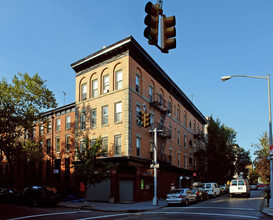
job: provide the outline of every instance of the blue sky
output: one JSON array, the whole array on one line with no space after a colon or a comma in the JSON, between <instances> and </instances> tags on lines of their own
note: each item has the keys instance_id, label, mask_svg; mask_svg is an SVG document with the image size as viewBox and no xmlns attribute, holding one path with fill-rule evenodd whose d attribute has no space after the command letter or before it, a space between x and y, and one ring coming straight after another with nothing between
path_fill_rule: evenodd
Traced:
<instances>
[{"instance_id":1,"label":"blue sky","mask_svg":"<svg viewBox=\"0 0 273 220\"><path fill-rule=\"evenodd\" d=\"M242 147L253 152L252 144L259 142L259 138L268 128L268 111L267 80L240 78L234 78L226 82L220 80L221 76L241 74L263 76L273 73L273 0L163 0L163 11L166 16L176 15L177 47L168 54L162 54L156 47L149 45L143 35L145 27L144 20L146 14L144 10L147 0L106 0L102 1L88 0L0 0L0 78L5 77L9 80L19 72L33 74L37 73L46 80L48 88L53 91L60 106L64 104L63 90L66 94L65 104L75 101L75 73L69 65L76 61L124 38L132 35L193 102L200 111L206 116L212 116L237 132L237 143Z\"/></svg>"}]
</instances>

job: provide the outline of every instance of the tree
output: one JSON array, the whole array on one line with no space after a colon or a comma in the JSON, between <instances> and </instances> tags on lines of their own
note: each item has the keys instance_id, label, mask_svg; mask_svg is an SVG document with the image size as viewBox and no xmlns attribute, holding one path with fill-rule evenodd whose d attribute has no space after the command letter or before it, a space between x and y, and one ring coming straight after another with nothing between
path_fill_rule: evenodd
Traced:
<instances>
[{"instance_id":1,"label":"tree","mask_svg":"<svg viewBox=\"0 0 273 220\"><path fill-rule=\"evenodd\" d=\"M226 126L220 123L218 118L215 122L211 116L209 119L208 132L208 138L207 149L206 153L208 161L208 172L207 176L208 180L217 182L218 183L224 183L232 178L234 174L235 168L234 162L235 162L234 146L235 144L236 133L233 129Z\"/></svg>"},{"instance_id":2,"label":"tree","mask_svg":"<svg viewBox=\"0 0 273 220\"><path fill-rule=\"evenodd\" d=\"M247 166L249 166L251 164L250 151L246 151L242 148L237 145L234 147L235 151L235 158L236 156L235 165L235 171L238 175L239 174L243 173L243 178L247 178L248 173L248 169Z\"/></svg>"},{"instance_id":3,"label":"tree","mask_svg":"<svg viewBox=\"0 0 273 220\"><path fill-rule=\"evenodd\" d=\"M259 174L257 170L255 169L251 169L249 172L249 180L250 184L257 184L258 182Z\"/></svg>"},{"instance_id":4,"label":"tree","mask_svg":"<svg viewBox=\"0 0 273 220\"><path fill-rule=\"evenodd\" d=\"M74 162L74 171L73 176L74 174L75 179L84 184L86 188L85 193L89 187L96 184L100 183L109 177L111 169L112 169L118 165L106 160L108 158L101 158L107 156L107 151L104 149L102 149L102 140L100 136L94 145L90 146L90 142L88 136L86 136L85 141L85 146L80 150L79 148L77 154L78 160Z\"/></svg>"},{"instance_id":5,"label":"tree","mask_svg":"<svg viewBox=\"0 0 273 220\"><path fill-rule=\"evenodd\" d=\"M267 132L265 132L259 139L260 143L259 144L255 144L252 146L258 149L254 153L256 156L254 162L255 167L259 173L259 175L264 183L269 183L270 181L270 162L268 158L269 156L269 137L267 136Z\"/></svg>"},{"instance_id":6,"label":"tree","mask_svg":"<svg viewBox=\"0 0 273 220\"><path fill-rule=\"evenodd\" d=\"M44 109L54 108L57 107L56 99L51 91L47 89L45 82L37 73L31 77L28 73L23 74L19 73L13 77L11 85L4 77L0 82L0 151L3 151L8 161L14 160L19 161L25 158L34 158L38 155L41 155L38 149L39 143L33 140L31 144L25 141L22 141L22 137L28 133L29 134L33 133L33 128L36 123L43 120L42 114Z\"/></svg>"}]
</instances>

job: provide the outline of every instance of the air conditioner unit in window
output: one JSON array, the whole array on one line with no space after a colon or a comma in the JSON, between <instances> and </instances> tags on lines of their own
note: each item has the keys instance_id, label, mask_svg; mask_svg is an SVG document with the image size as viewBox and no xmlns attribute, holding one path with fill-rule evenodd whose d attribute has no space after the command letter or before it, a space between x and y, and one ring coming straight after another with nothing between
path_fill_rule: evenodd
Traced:
<instances>
[{"instance_id":1,"label":"air conditioner unit in window","mask_svg":"<svg viewBox=\"0 0 273 220\"><path fill-rule=\"evenodd\" d=\"M109 91L110 90L106 89L102 92L105 93L109 93Z\"/></svg>"}]
</instances>

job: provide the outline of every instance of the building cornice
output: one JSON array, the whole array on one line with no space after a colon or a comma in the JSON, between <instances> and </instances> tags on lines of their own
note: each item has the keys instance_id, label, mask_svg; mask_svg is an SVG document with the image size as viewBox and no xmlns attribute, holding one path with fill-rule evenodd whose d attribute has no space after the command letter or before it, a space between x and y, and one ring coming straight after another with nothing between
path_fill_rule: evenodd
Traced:
<instances>
[{"instance_id":1,"label":"building cornice","mask_svg":"<svg viewBox=\"0 0 273 220\"><path fill-rule=\"evenodd\" d=\"M83 72L87 69L89 69L103 62L121 54L125 52L129 52L129 56L135 60L154 78L167 90L170 91L171 95L181 102L185 108L189 111L203 124L207 124L207 121L205 117L196 107L192 102L176 84L165 72L153 59L140 45L132 36L130 36L114 44L100 50L78 61L71 64L71 65L77 76Z\"/></svg>"}]
</instances>

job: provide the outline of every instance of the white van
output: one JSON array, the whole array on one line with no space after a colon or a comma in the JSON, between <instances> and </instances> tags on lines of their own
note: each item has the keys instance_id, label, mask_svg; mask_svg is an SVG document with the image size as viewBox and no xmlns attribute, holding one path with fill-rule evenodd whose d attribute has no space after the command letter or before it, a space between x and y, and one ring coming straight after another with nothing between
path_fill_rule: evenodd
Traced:
<instances>
[{"instance_id":1,"label":"white van","mask_svg":"<svg viewBox=\"0 0 273 220\"><path fill-rule=\"evenodd\" d=\"M243 179L233 179L230 183L229 191L230 195L230 197L232 197L236 195L243 195L247 197L251 196L250 195L250 187L248 181L249 180Z\"/></svg>"},{"instance_id":2,"label":"white van","mask_svg":"<svg viewBox=\"0 0 273 220\"><path fill-rule=\"evenodd\" d=\"M204 183L203 189L207 191L209 196L214 197L221 195L220 194L220 189L217 183Z\"/></svg>"}]
</instances>

